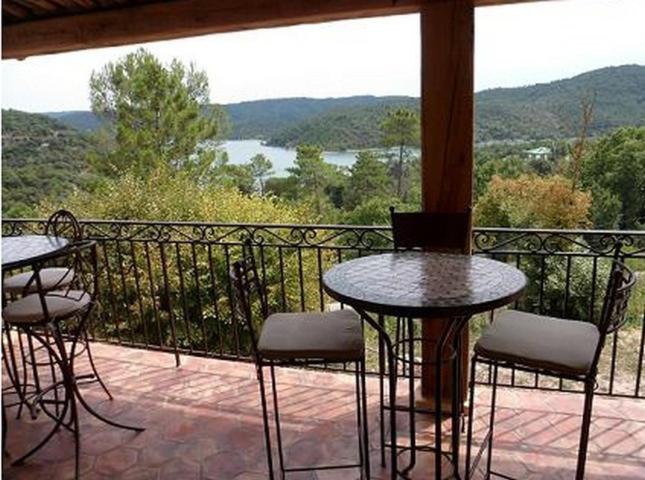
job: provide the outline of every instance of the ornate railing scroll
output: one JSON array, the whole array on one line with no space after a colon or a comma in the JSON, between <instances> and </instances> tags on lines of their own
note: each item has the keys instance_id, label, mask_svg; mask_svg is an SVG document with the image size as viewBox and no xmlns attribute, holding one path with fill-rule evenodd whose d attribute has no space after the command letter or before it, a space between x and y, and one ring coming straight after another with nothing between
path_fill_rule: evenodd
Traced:
<instances>
[{"instance_id":1,"label":"ornate railing scroll","mask_svg":"<svg viewBox=\"0 0 645 480\"><path fill-rule=\"evenodd\" d=\"M391 228L375 226L261 224L82 220L83 236L97 240L100 246L101 273L100 312L93 324L93 333L99 339L127 345L223 358L246 359L249 353L248 336L231 307L232 291L227 271L239 254L242 243L248 238L255 245L262 275L269 287L269 297L272 308L292 311L333 308L332 300L324 294L320 281L323 272L337 262L362 255L392 250ZM474 253L512 263L524 271L530 279L526 295L513 307L528 311L584 321L595 321L601 305L609 263L618 245L622 245L627 262L638 271L645 271L645 231L543 230L493 228L475 228L472 241ZM601 393L645 398L643 375L645 324L645 282L641 280L638 291L632 300L627 326L610 339L603 362L599 388ZM3 235L43 234L45 220L9 219L2 222ZM520 386L567 390L573 387L562 381L553 383L540 378L523 378L512 371L505 381ZM473 335L488 320L487 316L472 323Z\"/></svg>"}]
</instances>

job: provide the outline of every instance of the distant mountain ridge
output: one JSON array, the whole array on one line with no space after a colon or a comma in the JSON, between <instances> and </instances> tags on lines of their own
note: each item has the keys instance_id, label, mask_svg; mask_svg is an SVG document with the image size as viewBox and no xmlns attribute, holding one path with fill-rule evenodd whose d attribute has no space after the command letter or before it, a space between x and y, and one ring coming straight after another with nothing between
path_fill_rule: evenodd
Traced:
<instances>
[{"instance_id":1,"label":"distant mountain ridge","mask_svg":"<svg viewBox=\"0 0 645 480\"><path fill-rule=\"evenodd\" d=\"M359 96L320 99L303 97L259 100L224 105L233 126L232 139L255 138L268 139L279 135L287 129L296 127L304 122L317 118L322 115L345 109L364 108L372 108L390 104L399 104L411 100L413 97L397 96L386 96L380 97L367 95Z\"/></svg>"},{"instance_id":2,"label":"distant mountain ridge","mask_svg":"<svg viewBox=\"0 0 645 480\"><path fill-rule=\"evenodd\" d=\"M585 97L593 98L594 105L594 117L591 126L591 134L599 134L623 125L645 125L645 66L637 65L625 65L617 67L607 67L591 71L566 79L523 87L511 88L499 88L482 91L476 95L476 124L478 141L499 140L524 140L563 137L569 137L575 135L580 125L580 102Z\"/></svg>"},{"instance_id":3,"label":"distant mountain ridge","mask_svg":"<svg viewBox=\"0 0 645 480\"><path fill-rule=\"evenodd\" d=\"M580 100L586 96L594 96L595 106L591 134L599 134L622 125L645 125L645 65L624 65L593 70L568 79L522 87L490 89L476 93L476 142L524 140L570 137L575 135L580 121ZM303 143L316 143L328 150L367 148L378 146L380 136L379 127L382 117L388 109L398 107L419 108L419 98L400 96L378 97L368 95L339 98L289 98L252 101L224 105L232 124L232 139L258 138L278 146L293 146ZM45 114L83 132L100 127L101 121L90 112L53 112Z\"/></svg>"},{"instance_id":4,"label":"distant mountain ridge","mask_svg":"<svg viewBox=\"0 0 645 480\"><path fill-rule=\"evenodd\" d=\"M102 126L103 121L92 112L90 111L63 111L59 112L48 112L43 114L58 121L62 124L68 127L73 128L82 132L90 132L96 130Z\"/></svg>"}]
</instances>

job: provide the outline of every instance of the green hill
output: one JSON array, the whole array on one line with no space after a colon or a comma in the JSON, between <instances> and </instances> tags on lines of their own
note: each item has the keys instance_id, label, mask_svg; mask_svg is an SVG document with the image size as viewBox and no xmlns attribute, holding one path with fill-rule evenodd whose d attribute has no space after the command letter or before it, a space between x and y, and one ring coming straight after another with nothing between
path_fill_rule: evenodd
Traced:
<instances>
[{"instance_id":1,"label":"green hill","mask_svg":"<svg viewBox=\"0 0 645 480\"><path fill-rule=\"evenodd\" d=\"M609 67L587 72L571 78L531 86L485 90L476 94L476 142L525 140L570 137L575 135L579 123L581 98L591 95L595 95L595 114L590 133L599 134L621 125L645 125L645 66L626 65L618 67ZM260 138L278 146L292 146L302 143L316 143L328 150L353 149L375 147L379 144L381 118L388 109L403 105L412 108L418 108L418 99L402 96L377 97L373 96L356 96L352 97L319 99L307 98L290 98L253 101L224 105L232 124L232 139ZM102 123L90 112L77 111L73 112L56 112L47 114L73 128L83 131L95 130Z\"/></svg>"},{"instance_id":2,"label":"green hill","mask_svg":"<svg viewBox=\"0 0 645 480\"><path fill-rule=\"evenodd\" d=\"M64 111L60 112L49 112L44 114L58 121L67 126L83 132L91 132L100 128L103 124L102 120L90 111Z\"/></svg>"},{"instance_id":3,"label":"green hill","mask_svg":"<svg viewBox=\"0 0 645 480\"><path fill-rule=\"evenodd\" d=\"M323 145L326 150L336 151L350 149L361 149L379 146L381 137L379 126L388 110L399 107L414 108L418 109L418 99L410 97L386 97L370 106L358 106L338 108L293 126L285 128L270 137L268 143L275 146L296 147L299 143Z\"/></svg>"},{"instance_id":4,"label":"green hill","mask_svg":"<svg viewBox=\"0 0 645 480\"><path fill-rule=\"evenodd\" d=\"M33 114L12 110L2 110L2 117L2 211L4 217L12 217L31 214L34 208L45 196L62 197L77 185L82 185L89 180L86 170L86 157L91 145L87 138L77 131L41 114Z\"/></svg>"},{"instance_id":5,"label":"green hill","mask_svg":"<svg viewBox=\"0 0 645 480\"><path fill-rule=\"evenodd\" d=\"M296 128L305 122L315 119L328 113L350 109L370 109L387 103L396 104L406 101L410 97L396 96L383 97L367 96L355 96L351 97L318 99L310 98L295 98L273 99L244 102L224 105L232 124L232 139L254 138L267 139L276 137L289 129Z\"/></svg>"},{"instance_id":6,"label":"green hill","mask_svg":"<svg viewBox=\"0 0 645 480\"><path fill-rule=\"evenodd\" d=\"M597 135L623 125L645 125L645 66L628 65L620 67L609 67L585 73L569 79L524 87L486 90L476 94L476 121L475 134L477 142L504 141L526 141L557 138L575 137L580 124L580 102L584 97L594 97L594 118L590 130L591 135ZM395 100L386 99L379 105L345 107L326 112L292 127L288 127L270 137L269 143L281 146L293 146L303 143L313 143L321 145L328 150L378 147L380 139L379 126L387 109L402 105L411 108L419 108L417 98L399 97Z\"/></svg>"},{"instance_id":7,"label":"green hill","mask_svg":"<svg viewBox=\"0 0 645 480\"><path fill-rule=\"evenodd\" d=\"M645 66L633 65L626 65L618 67L609 67L587 72L571 78L547 83L524 87L486 90L476 94L476 123L477 141L504 140L525 140L574 136L579 125L581 99L586 96L595 97L594 118L591 127L591 134L599 134L623 125L645 125Z\"/></svg>"}]
</instances>

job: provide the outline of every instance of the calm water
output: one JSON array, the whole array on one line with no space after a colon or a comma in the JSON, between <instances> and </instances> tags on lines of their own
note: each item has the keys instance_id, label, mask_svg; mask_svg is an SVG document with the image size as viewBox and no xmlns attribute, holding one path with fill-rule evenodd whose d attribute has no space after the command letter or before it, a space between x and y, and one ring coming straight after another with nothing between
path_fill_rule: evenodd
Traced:
<instances>
[{"instance_id":1,"label":"calm water","mask_svg":"<svg viewBox=\"0 0 645 480\"><path fill-rule=\"evenodd\" d=\"M296 157L296 150L263 145L260 140L232 140L222 143L221 148L227 151L231 163L236 164L240 164L248 162L255 154L262 153L272 162L274 171L276 176L285 176L288 174L286 169L292 166ZM324 152L323 156L327 162L342 166L351 166L355 160L356 152Z\"/></svg>"}]
</instances>

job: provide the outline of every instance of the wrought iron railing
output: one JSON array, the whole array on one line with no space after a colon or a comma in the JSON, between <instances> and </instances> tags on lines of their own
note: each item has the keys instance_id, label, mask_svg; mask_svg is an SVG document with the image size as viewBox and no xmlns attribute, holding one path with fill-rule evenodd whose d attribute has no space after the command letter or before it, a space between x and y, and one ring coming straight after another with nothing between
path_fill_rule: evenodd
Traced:
<instances>
[{"instance_id":1,"label":"wrought iron railing","mask_svg":"<svg viewBox=\"0 0 645 480\"><path fill-rule=\"evenodd\" d=\"M390 227L322 225L242 224L90 220L81 222L84 236L97 240L101 248L100 309L92 324L92 333L98 339L115 343L174 352L178 363L182 353L243 360L249 357L249 339L246 330L231 308L232 292L228 272L231 263L239 256L242 243L247 237L256 246L261 273L267 282L271 307L291 311L331 308L332 300L322 291L321 280L323 272L337 262L358 256L390 250L392 246ZM498 228L476 228L473 234L474 253L513 263L527 274L530 287L514 308L561 317L589 321L598 319L610 260L619 242L623 245L627 260L637 272L645 270L645 232L631 231L526 230ZM645 398L645 389L642 385L645 338L645 282L640 281L639 289L631 302L628 325L611 339L606 349L599 381L599 391L605 394ZM554 381L510 371L504 380L508 383L519 386L566 390L576 388L564 381ZM41 220L10 219L3 221L3 235L43 234L45 221ZM471 323L474 337L489 317L483 316ZM482 372L482 381L487 381L486 372Z\"/></svg>"}]
</instances>

